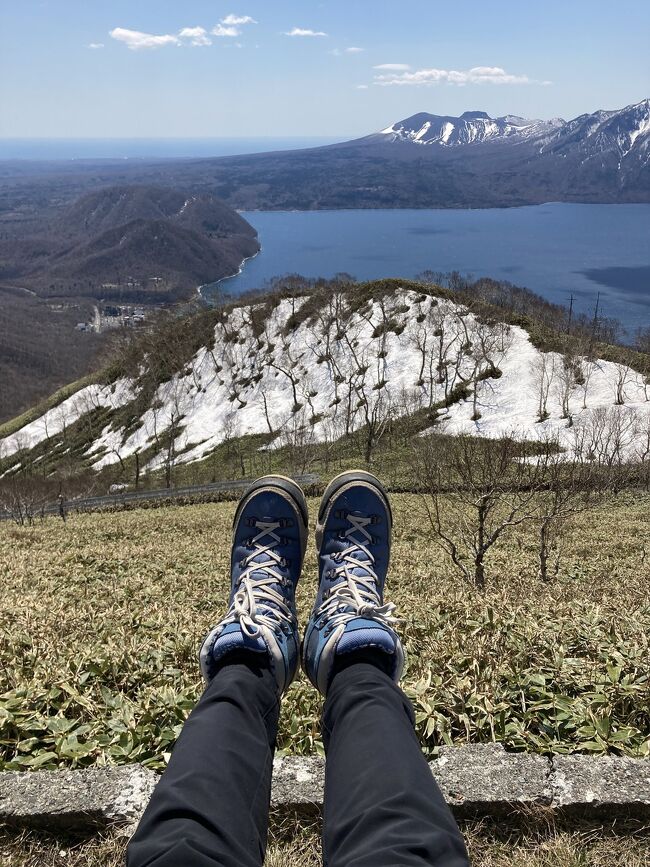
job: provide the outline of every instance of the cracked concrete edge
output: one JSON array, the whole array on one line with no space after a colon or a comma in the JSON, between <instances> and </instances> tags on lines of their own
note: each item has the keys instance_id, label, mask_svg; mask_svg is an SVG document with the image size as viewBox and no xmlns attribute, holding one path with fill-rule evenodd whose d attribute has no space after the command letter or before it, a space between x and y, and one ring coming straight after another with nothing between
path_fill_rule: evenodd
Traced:
<instances>
[{"instance_id":1,"label":"cracked concrete edge","mask_svg":"<svg viewBox=\"0 0 650 867\"><path fill-rule=\"evenodd\" d=\"M567 815L576 815L607 819L618 817L646 820L650 818L650 761L624 757L607 756L595 758L583 755L556 755L551 760L551 771L552 805Z\"/></svg>"},{"instance_id":2,"label":"cracked concrete edge","mask_svg":"<svg viewBox=\"0 0 650 867\"><path fill-rule=\"evenodd\" d=\"M564 815L600 820L620 816L643 820L650 819L650 761L620 757L556 756L551 759L531 754L506 752L500 744L477 744L460 747L442 747L438 758L429 764L445 798L457 818L494 817L540 808ZM75 770L22 772L0 772L0 825L80 831L98 827L119 826L128 834L134 828L149 800L159 778L158 774L139 765ZM318 757L280 756L275 759L271 800L272 807L311 814L322 807L326 761Z\"/></svg>"},{"instance_id":3,"label":"cracked concrete edge","mask_svg":"<svg viewBox=\"0 0 650 867\"><path fill-rule=\"evenodd\" d=\"M135 826L150 798L159 776L138 764L131 765L73 770L22 772L0 772L0 825L69 830L77 830L115 825Z\"/></svg>"}]
</instances>

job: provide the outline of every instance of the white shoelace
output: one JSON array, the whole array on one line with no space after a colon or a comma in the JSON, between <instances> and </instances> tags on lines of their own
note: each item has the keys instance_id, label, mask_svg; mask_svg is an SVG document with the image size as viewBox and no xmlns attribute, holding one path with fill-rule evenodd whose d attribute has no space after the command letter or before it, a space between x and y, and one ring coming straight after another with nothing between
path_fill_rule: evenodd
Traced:
<instances>
[{"instance_id":1,"label":"white shoelace","mask_svg":"<svg viewBox=\"0 0 650 867\"><path fill-rule=\"evenodd\" d=\"M255 521L254 526L260 531L251 541L254 550L242 561L246 567L239 578L239 587L223 622L228 623L238 621L245 635L254 639L259 633L261 624L276 630L279 624L285 623L289 624L293 623L293 615L284 598L271 584L284 584L285 580L277 571L277 566L282 564L283 558L273 549L281 542L281 538L275 531L281 526L280 522ZM261 555L265 555L269 558L261 562L251 562ZM267 577L253 578L252 573L265 572ZM267 610L261 613L257 606L264 606ZM265 544L262 540L268 536L270 540Z\"/></svg>"},{"instance_id":2,"label":"white shoelace","mask_svg":"<svg viewBox=\"0 0 650 867\"><path fill-rule=\"evenodd\" d=\"M316 612L316 618L326 619L328 626L332 629L344 624L356 617L364 617L391 626L399 621L392 613L395 609L394 603L381 604L377 587L378 579L374 568L375 558L366 545L372 542L372 537L366 528L372 522L372 518L367 516L357 516L350 514L346 519L351 525L345 533L345 537L351 544L346 548L335 554L332 558L343 563L334 570L334 581L342 576L346 579L335 586ZM361 568L367 573L367 577L356 576L351 570L355 568ZM366 556L366 560L359 560L359 554ZM355 537L354 533L360 533L363 538Z\"/></svg>"}]
</instances>

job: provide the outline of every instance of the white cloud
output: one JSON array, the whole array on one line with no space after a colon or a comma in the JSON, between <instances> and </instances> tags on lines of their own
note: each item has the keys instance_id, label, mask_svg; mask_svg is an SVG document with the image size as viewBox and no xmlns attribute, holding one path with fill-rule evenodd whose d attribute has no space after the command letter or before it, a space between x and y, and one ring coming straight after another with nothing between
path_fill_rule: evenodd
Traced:
<instances>
[{"instance_id":1,"label":"white cloud","mask_svg":"<svg viewBox=\"0 0 650 867\"><path fill-rule=\"evenodd\" d=\"M104 43L93 43L95 42L88 44L88 48L93 50L100 49L104 48Z\"/></svg>"},{"instance_id":2,"label":"white cloud","mask_svg":"<svg viewBox=\"0 0 650 867\"><path fill-rule=\"evenodd\" d=\"M350 54L354 54L361 53L365 50L363 48L355 46L351 46L344 49L345 53Z\"/></svg>"},{"instance_id":3,"label":"white cloud","mask_svg":"<svg viewBox=\"0 0 650 867\"><path fill-rule=\"evenodd\" d=\"M373 68L378 70L397 71L406 71L410 69L410 65L406 64L398 63L387 63L374 66Z\"/></svg>"},{"instance_id":4,"label":"white cloud","mask_svg":"<svg viewBox=\"0 0 650 867\"><path fill-rule=\"evenodd\" d=\"M356 86L357 91L358 90L365 90L369 89L369 86L365 84L360 84Z\"/></svg>"},{"instance_id":5,"label":"white cloud","mask_svg":"<svg viewBox=\"0 0 650 867\"><path fill-rule=\"evenodd\" d=\"M207 31L202 27L198 26L196 27L185 27L180 30L178 36L182 39L189 39L192 46L207 46L213 44L207 35Z\"/></svg>"},{"instance_id":6,"label":"white cloud","mask_svg":"<svg viewBox=\"0 0 650 867\"><path fill-rule=\"evenodd\" d=\"M157 35L118 27L108 32L112 39L125 43L129 49L133 50L157 48L169 45L176 45L180 44L178 37L170 34Z\"/></svg>"},{"instance_id":7,"label":"white cloud","mask_svg":"<svg viewBox=\"0 0 650 867\"><path fill-rule=\"evenodd\" d=\"M221 19L220 23L229 26L233 26L251 24L256 24L258 23L255 19L250 16L239 16L232 14L228 14L225 18Z\"/></svg>"},{"instance_id":8,"label":"white cloud","mask_svg":"<svg viewBox=\"0 0 650 867\"><path fill-rule=\"evenodd\" d=\"M433 68L398 72L397 65L384 65L375 69L393 70L393 73L375 75L374 84L381 86L431 86L441 84L463 85L470 84L529 84L536 83L524 75L516 75L506 72L503 68L482 66L474 67L468 70L449 70Z\"/></svg>"},{"instance_id":9,"label":"white cloud","mask_svg":"<svg viewBox=\"0 0 650 867\"><path fill-rule=\"evenodd\" d=\"M250 16L238 16L234 14L230 14L219 20L221 21L211 30L212 34L218 37L237 37L241 35L240 26L259 23L255 19Z\"/></svg>"},{"instance_id":10,"label":"white cloud","mask_svg":"<svg viewBox=\"0 0 650 867\"><path fill-rule=\"evenodd\" d=\"M241 31L237 27L233 26L225 26L220 23L213 28L211 32L214 35L218 37L236 37L241 35Z\"/></svg>"},{"instance_id":11,"label":"white cloud","mask_svg":"<svg viewBox=\"0 0 650 867\"><path fill-rule=\"evenodd\" d=\"M309 29L295 27L290 31L286 32L284 35L292 37L326 37L327 33L320 31L316 31Z\"/></svg>"}]
</instances>

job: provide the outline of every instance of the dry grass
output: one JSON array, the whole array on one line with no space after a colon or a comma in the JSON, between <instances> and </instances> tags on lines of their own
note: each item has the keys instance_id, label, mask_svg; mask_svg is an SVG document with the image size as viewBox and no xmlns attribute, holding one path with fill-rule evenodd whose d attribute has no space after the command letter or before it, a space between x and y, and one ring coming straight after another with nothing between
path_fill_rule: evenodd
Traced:
<instances>
[{"instance_id":1,"label":"dry grass","mask_svg":"<svg viewBox=\"0 0 650 867\"><path fill-rule=\"evenodd\" d=\"M139 760L159 768L201 687L195 655L202 635L223 610L228 587L229 536L233 502L147 511L73 516L66 526L54 518L29 529L0 524L0 571L4 584L0 639L0 754L11 768L50 767ZM398 494L393 499L397 527L388 595L400 608L410 660L404 684L414 697L428 753L449 736L453 741L502 739L511 746L534 749L571 749L599 735L579 735L553 706L560 694L570 698L570 717L611 716L615 733L634 723L646 739L650 731L649 609L646 554L650 525L650 497L629 495L577 521L566 541L563 567L555 584L542 586L535 577L533 541L524 528L492 552L489 587L481 594L464 585L443 554L433 545L418 497ZM484 824L464 827L474 867L649 867L650 845L647 835L626 829ZM124 840L104 836L78 841L37 834L6 834L0 836L0 863L9 867L112 867L123 863ZM284 704L279 746L306 752L320 749L318 722L320 699L302 678L292 688ZM275 821L266 864L305 867L320 864L319 826ZM314 594L316 561L311 547L297 598L303 624ZM591 705L595 684L607 703ZM603 749L623 750L627 743L611 741Z\"/></svg>"},{"instance_id":2,"label":"dry grass","mask_svg":"<svg viewBox=\"0 0 650 867\"><path fill-rule=\"evenodd\" d=\"M614 826L593 826L577 830L530 824L510 827L485 823L472 823L462 827L473 867L648 867L650 863L650 839L646 829L618 829ZM124 864L125 839L104 834L91 839L76 840L39 833L12 834L0 831L0 863L5 867L118 867ZM271 837L265 863L267 867L321 867L320 829L317 824L294 824L290 828L282 826L278 829L271 825Z\"/></svg>"},{"instance_id":3,"label":"dry grass","mask_svg":"<svg viewBox=\"0 0 650 867\"><path fill-rule=\"evenodd\" d=\"M630 496L577 520L567 541L563 568L556 583L544 586L535 577L533 541L524 528L493 550L489 588L481 594L463 584L444 554L432 544L419 498L396 494L394 551L388 592L401 614L410 663L403 683L415 701L420 731L430 755L439 743L500 740L511 748L542 752L584 750L646 754L650 744L650 619L645 552L650 526L650 496ZM0 573L5 577L0 629L0 760L13 769L143 761L159 768L201 688L196 655L201 638L223 610L228 590L230 524L235 504L225 503L157 510L73 516L66 525L53 518L30 529L0 525ZM284 703L279 747L300 752L320 751L319 697L303 677L293 685ZM297 598L304 624L315 590L316 560L311 546Z\"/></svg>"}]
</instances>

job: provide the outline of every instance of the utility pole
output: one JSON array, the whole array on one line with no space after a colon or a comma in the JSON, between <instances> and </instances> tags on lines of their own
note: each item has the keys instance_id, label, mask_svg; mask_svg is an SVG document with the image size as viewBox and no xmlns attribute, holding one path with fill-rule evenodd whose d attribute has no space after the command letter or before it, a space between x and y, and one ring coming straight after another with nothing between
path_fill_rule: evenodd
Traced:
<instances>
[{"instance_id":1,"label":"utility pole","mask_svg":"<svg viewBox=\"0 0 650 867\"><path fill-rule=\"evenodd\" d=\"M590 344L590 355L592 354L594 342L595 342L596 333L598 322L599 305L600 295L600 291L597 294L596 304L594 313L594 317L592 325L592 330Z\"/></svg>"},{"instance_id":2,"label":"utility pole","mask_svg":"<svg viewBox=\"0 0 650 867\"><path fill-rule=\"evenodd\" d=\"M570 301L568 317L567 329L567 333L569 336L571 331L572 317L573 305L574 299L573 292L570 296Z\"/></svg>"}]
</instances>

